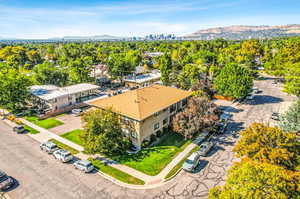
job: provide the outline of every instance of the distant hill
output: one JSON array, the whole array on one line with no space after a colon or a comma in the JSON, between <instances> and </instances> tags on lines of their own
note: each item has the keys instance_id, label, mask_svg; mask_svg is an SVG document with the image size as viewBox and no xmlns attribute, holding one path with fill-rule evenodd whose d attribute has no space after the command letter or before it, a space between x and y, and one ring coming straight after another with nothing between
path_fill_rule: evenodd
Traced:
<instances>
[{"instance_id":1,"label":"distant hill","mask_svg":"<svg viewBox=\"0 0 300 199\"><path fill-rule=\"evenodd\" d=\"M51 39L58 40L121 40L126 38L127 37L122 37L107 35L97 35L93 36L67 36L60 38L49 38L51 41Z\"/></svg>"},{"instance_id":2,"label":"distant hill","mask_svg":"<svg viewBox=\"0 0 300 199\"><path fill-rule=\"evenodd\" d=\"M250 26L240 25L224 27L221 27L205 29L197 31L196 32L189 35L183 36L184 39L188 39L195 40L199 39L202 40L209 40L219 38L234 40L239 40L255 38L261 39L277 37L282 37L300 35L300 24L293 24L293 25L271 26Z\"/></svg>"}]
</instances>

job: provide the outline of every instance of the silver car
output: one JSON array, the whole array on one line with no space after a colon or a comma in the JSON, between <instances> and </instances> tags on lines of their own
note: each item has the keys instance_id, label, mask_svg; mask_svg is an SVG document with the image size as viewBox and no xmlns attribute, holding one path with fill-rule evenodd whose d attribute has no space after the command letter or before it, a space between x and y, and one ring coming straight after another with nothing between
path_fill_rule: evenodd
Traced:
<instances>
[{"instance_id":1,"label":"silver car","mask_svg":"<svg viewBox=\"0 0 300 199\"><path fill-rule=\"evenodd\" d=\"M5 191L9 189L14 186L15 182L15 180L11 177L9 175L8 177L6 173L0 170L0 192L3 191Z\"/></svg>"},{"instance_id":2,"label":"silver car","mask_svg":"<svg viewBox=\"0 0 300 199\"><path fill-rule=\"evenodd\" d=\"M200 161L200 154L197 152L192 153L188 158L187 158L182 167L182 169L184 169L186 171L190 172L194 171L194 170L197 166Z\"/></svg>"},{"instance_id":3,"label":"silver car","mask_svg":"<svg viewBox=\"0 0 300 199\"><path fill-rule=\"evenodd\" d=\"M43 151L47 152L48 154L52 154L54 152L59 149L56 144L55 144L52 142L48 142L50 141L43 143L40 145L40 149Z\"/></svg>"},{"instance_id":4,"label":"silver car","mask_svg":"<svg viewBox=\"0 0 300 199\"><path fill-rule=\"evenodd\" d=\"M206 156L209 151L213 148L214 144L213 142L205 142L200 145L200 149L197 151L200 156Z\"/></svg>"},{"instance_id":5,"label":"silver car","mask_svg":"<svg viewBox=\"0 0 300 199\"><path fill-rule=\"evenodd\" d=\"M53 151L53 156L57 159L64 163L73 160L73 158L72 154L68 151L63 149L60 149L58 150L54 152Z\"/></svg>"},{"instance_id":6,"label":"silver car","mask_svg":"<svg viewBox=\"0 0 300 199\"><path fill-rule=\"evenodd\" d=\"M13 130L15 132L20 133L24 133L26 131L23 125L18 125L14 127Z\"/></svg>"},{"instance_id":7,"label":"silver car","mask_svg":"<svg viewBox=\"0 0 300 199\"><path fill-rule=\"evenodd\" d=\"M205 141L206 138L208 137L209 133L208 131L205 131L203 132L197 137L195 139L193 142L193 143L198 144L199 144Z\"/></svg>"},{"instance_id":8,"label":"silver car","mask_svg":"<svg viewBox=\"0 0 300 199\"><path fill-rule=\"evenodd\" d=\"M86 173L91 172L94 168L94 167L90 161L86 160L79 160L77 161L73 164L75 168L80 170Z\"/></svg>"}]
</instances>

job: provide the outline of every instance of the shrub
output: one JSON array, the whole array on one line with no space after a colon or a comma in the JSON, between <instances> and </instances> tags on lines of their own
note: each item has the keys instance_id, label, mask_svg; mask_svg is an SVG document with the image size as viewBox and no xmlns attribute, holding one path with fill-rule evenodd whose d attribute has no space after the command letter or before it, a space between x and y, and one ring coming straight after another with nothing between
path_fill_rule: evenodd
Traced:
<instances>
[{"instance_id":1,"label":"shrub","mask_svg":"<svg viewBox=\"0 0 300 199\"><path fill-rule=\"evenodd\" d=\"M163 132L159 130L156 135L158 136L156 137L161 137L163 134Z\"/></svg>"},{"instance_id":2,"label":"shrub","mask_svg":"<svg viewBox=\"0 0 300 199\"><path fill-rule=\"evenodd\" d=\"M155 134L152 134L150 137L150 141L151 143L155 141L156 141L157 138Z\"/></svg>"},{"instance_id":3,"label":"shrub","mask_svg":"<svg viewBox=\"0 0 300 199\"><path fill-rule=\"evenodd\" d=\"M148 140L144 140L141 145L142 148L147 148L145 147L149 146L150 142Z\"/></svg>"}]
</instances>

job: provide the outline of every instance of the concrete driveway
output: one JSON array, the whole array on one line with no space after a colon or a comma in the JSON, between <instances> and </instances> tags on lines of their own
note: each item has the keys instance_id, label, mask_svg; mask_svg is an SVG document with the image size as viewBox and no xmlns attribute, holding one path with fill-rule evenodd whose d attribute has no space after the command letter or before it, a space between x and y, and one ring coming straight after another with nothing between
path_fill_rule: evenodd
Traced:
<instances>
[{"instance_id":1,"label":"concrete driveway","mask_svg":"<svg viewBox=\"0 0 300 199\"><path fill-rule=\"evenodd\" d=\"M75 115L71 113L67 113L61 116L56 118L56 120L58 120L64 123L65 124L49 129L50 131L59 135L78 129L80 129L82 128L81 117L79 116L75 116Z\"/></svg>"}]
</instances>

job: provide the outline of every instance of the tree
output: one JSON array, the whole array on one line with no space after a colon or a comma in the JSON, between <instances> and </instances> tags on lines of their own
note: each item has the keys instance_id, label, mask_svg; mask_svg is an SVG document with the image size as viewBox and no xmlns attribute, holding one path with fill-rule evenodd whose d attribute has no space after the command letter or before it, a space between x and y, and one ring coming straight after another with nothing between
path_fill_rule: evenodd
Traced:
<instances>
[{"instance_id":1,"label":"tree","mask_svg":"<svg viewBox=\"0 0 300 199\"><path fill-rule=\"evenodd\" d=\"M26 104L26 100L29 98L30 94L28 88L31 84L31 79L27 76L25 74L21 73L16 69L8 66L2 66L0 69L0 106L9 109L13 111L16 111L23 108Z\"/></svg>"},{"instance_id":2,"label":"tree","mask_svg":"<svg viewBox=\"0 0 300 199\"><path fill-rule=\"evenodd\" d=\"M63 68L47 61L46 61L42 64L36 65L33 69L33 76L35 81L39 84L51 84L59 86L63 86L67 85L68 81L68 74L66 68Z\"/></svg>"},{"instance_id":3,"label":"tree","mask_svg":"<svg viewBox=\"0 0 300 199\"><path fill-rule=\"evenodd\" d=\"M284 91L290 94L296 95L296 96L300 97L300 62L299 62L295 64L291 64L289 67L285 67L287 68L284 73L285 75L285 80Z\"/></svg>"},{"instance_id":4,"label":"tree","mask_svg":"<svg viewBox=\"0 0 300 199\"><path fill-rule=\"evenodd\" d=\"M164 55L160 57L159 62L159 67L161 74L161 81L166 85L170 84L171 83L169 75L171 74L172 70L172 63L170 55L166 54L164 54Z\"/></svg>"},{"instance_id":5,"label":"tree","mask_svg":"<svg viewBox=\"0 0 300 199\"><path fill-rule=\"evenodd\" d=\"M181 72L178 77L178 80L180 84L181 88L188 89L192 87L193 85L199 81L201 72L202 72L200 65L192 64L186 64L183 68Z\"/></svg>"},{"instance_id":6,"label":"tree","mask_svg":"<svg viewBox=\"0 0 300 199\"><path fill-rule=\"evenodd\" d=\"M280 120L278 124L283 131L296 133L300 134L300 98L298 98L298 100L289 108L287 112L280 116Z\"/></svg>"},{"instance_id":7,"label":"tree","mask_svg":"<svg viewBox=\"0 0 300 199\"><path fill-rule=\"evenodd\" d=\"M270 127L266 125L257 123L253 123L250 127L241 132L241 138L235 147L233 151L237 152L237 157L246 157L263 163L267 163L276 165L284 167L284 168L294 170L300 163L300 149L300 144L297 140L296 135L292 133L287 133L276 127Z\"/></svg>"},{"instance_id":8,"label":"tree","mask_svg":"<svg viewBox=\"0 0 300 199\"><path fill-rule=\"evenodd\" d=\"M111 110L105 110L95 109L97 110L92 110L83 115L82 119L84 123L84 129L80 136L84 144L85 150L90 153L101 153L109 155L122 154L127 150L130 145L129 139L123 135L123 131L122 129L123 125L121 124L119 116Z\"/></svg>"},{"instance_id":9,"label":"tree","mask_svg":"<svg viewBox=\"0 0 300 199\"><path fill-rule=\"evenodd\" d=\"M209 199L229 199L233 198L242 199L246 198L261 199L294 199L299 198L300 191L298 187L300 183L299 179L296 175L296 173L286 170L284 168L274 165L266 163L260 163L253 161L249 160L245 160L239 163L235 163L229 171L227 177L225 186L218 186L211 189L209 193Z\"/></svg>"},{"instance_id":10,"label":"tree","mask_svg":"<svg viewBox=\"0 0 300 199\"><path fill-rule=\"evenodd\" d=\"M191 90L193 91L193 95L196 96L207 96L210 100L213 96L213 92L214 93L212 89L212 84L210 80L206 80L200 79L199 81L192 86Z\"/></svg>"},{"instance_id":11,"label":"tree","mask_svg":"<svg viewBox=\"0 0 300 199\"><path fill-rule=\"evenodd\" d=\"M252 74L250 70L240 65L232 63L228 64L226 64L214 81L214 88L217 90L218 94L223 95L228 97L232 97L236 99L240 98L248 94L249 91L253 85L253 79Z\"/></svg>"},{"instance_id":12,"label":"tree","mask_svg":"<svg viewBox=\"0 0 300 199\"><path fill-rule=\"evenodd\" d=\"M187 107L182 111L177 113L174 117L172 121L172 127L174 131L178 133L183 135L186 139L190 139L196 134L194 133L200 132L203 128L214 126L218 120L218 113L217 106L208 99L209 98L203 97L193 97L188 100L188 102Z\"/></svg>"}]
</instances>

